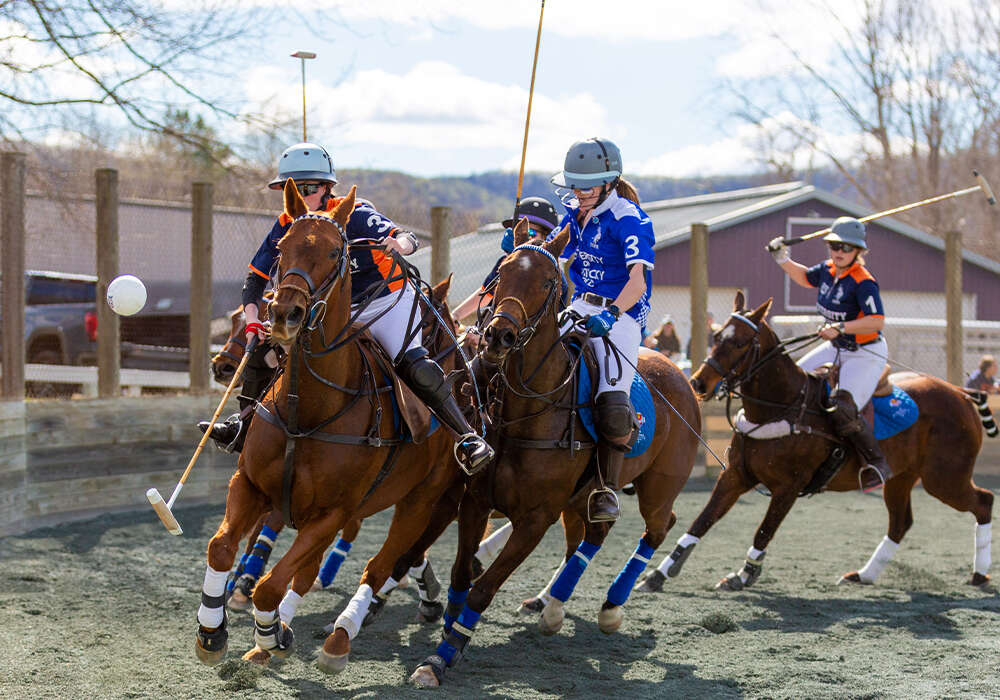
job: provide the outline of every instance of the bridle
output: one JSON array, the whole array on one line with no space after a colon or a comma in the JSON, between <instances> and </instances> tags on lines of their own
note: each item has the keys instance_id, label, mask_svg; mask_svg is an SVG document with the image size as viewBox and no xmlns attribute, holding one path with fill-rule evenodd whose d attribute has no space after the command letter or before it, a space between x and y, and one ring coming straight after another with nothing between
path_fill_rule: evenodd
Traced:
<instances>
[{"instance_id":1,"label":"bridle","mask_svg":"<svg viewBox=\"0 0 1000 700\"><path fill-rule=\"evenodd\" d=\"M513 325L516 331L516 339L514 345L509 349L508 353L523 349L537 331L538 325L546 314L552 310L553 304L560 290L561 278L557 278L553 283L541 307L532 316L528 313L523 303L519 298L512 296L507 296L494 303L493 319L500 318L505 319ZM557 260L550 252L539 246L524 244L514 248L510 254L523 250L531 250L541 253L551 262L558 272L559 268ZM509 302L516 305L520 310L523 319L523 323L511 313L501 310L502 306Z\"/></svg>"},{"instance_id":2,"label":"bridle","mask_svg":"<svg viewBox=\"0 0 1000 700\"><path fill-rule=\"evenodd\" d=\"M710 355L703 362L720 376L719 381L710 393L714 394L721 390L727 393L738 388L744 382L750 379L763 365L765 360L769 360L773 354L769 353L762 362L760 358L761 353L760 338L760 326L745 315L734 311L729 317L748 325L753 331L753 335L750 341L736 347L744 347L751 344L750 351L745 352L741 355L740 360L727 370L723 368L716 358ZM783 347L779 343L778 348Z\"/></svg>"},{"instance_id":3,"label":"bridle","mask_svg":"<svg viewBox=\"0 0 1000 700\"><path fill-rule=\"evenodd\" d=\"M315 284L308 272L296 266L282 273L279 266L277 281L274 286L276 296L282 289L297 293L306 299L309 312L305 326L306 331L314 330L325 314L327 302L336 281L344 276L348 263L349 248L348 239L341 225L331 217L318 214L308 213L294 219L289 230L297 223L304 220L318 220L332 224L340 236L342 244L336 257L331 253L331 258L335 261L331 270L319 285ZM297 276L305 282L308 289L287 280L292 276Z\"/></svg>"}]
</instances>

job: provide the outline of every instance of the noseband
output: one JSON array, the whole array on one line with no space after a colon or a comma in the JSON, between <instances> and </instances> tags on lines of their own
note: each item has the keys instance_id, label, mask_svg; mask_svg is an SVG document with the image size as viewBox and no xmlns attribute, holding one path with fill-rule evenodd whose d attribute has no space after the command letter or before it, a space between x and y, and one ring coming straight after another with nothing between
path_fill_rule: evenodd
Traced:
<instances>
[{"instance_id":1,"label":"noseband","mask_svg":"<svg viewBox=\"0 0 1000 700\"><path fill-rule=\"evenodd\" d=\"M560 288L561 280L556 280L539 310L533 315L529 315L522 301L518 297L508 296L495 303L493 317L506 319L516 328L517 339L509 351L515 351L523 348L534 335L541 320L552 305L556 294ZM515 247L510 254L522 250L530 250L539 252L549 259L558 271L559 267L556 259L550 252L539 246L525 244ZM509 301L516 304L520 309L524 319L523 324L510 313L500 310L501 305Z\"/></svg>"},{"instance_id":2,"label":"noseband","mask_svg":"<svg viewBox=\"0 0 1000 700\"><path fill-rule=\"evenodd\" d=\"M283 290L295 292L305 297L310 310L306 326L306 330L312 330L325 314L326 304L336 281L344 275L348 262L348 254L349 246L347 236L339 223L330 217L322 215L307 213L293 220L292 226L305 219L319 220L330 223L336 228L343 242L342 246L331 271L317 287L308 272L298 267L294 267L282 273L279 268L279 276L275 285L275 294ZM293 275L302 278L307 284L308 290L285 279Z\"/></svg>"},{"instance_id":3,"label":"noseband","mask_svg":"<svg viewBox=\"0 0 1000 700\"><path fill-rule=\"evenodd\" d=\"M756 366L760 366L757 362L760 356L760 329L758 325L747 317L734 311L730 317L748 325L754 332L752 340L752 357L749 351L743 354L738 362L728 370L724 369L714 357L710 356L704 360L704 364L708 366L720 376L720 380L715 389L721 386L728 391L731 384L734 388L750 377ZM741 367L745 366L745 369L737 371ZM742 379L739 377L746 374Z\"/></svg>"}]
</instances>

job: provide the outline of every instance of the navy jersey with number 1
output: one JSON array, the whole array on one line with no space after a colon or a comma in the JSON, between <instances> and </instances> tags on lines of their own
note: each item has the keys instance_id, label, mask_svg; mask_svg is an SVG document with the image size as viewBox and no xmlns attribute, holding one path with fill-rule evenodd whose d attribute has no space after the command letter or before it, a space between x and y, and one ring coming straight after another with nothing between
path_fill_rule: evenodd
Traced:
<instances>
[{"instance_id":1,"label":"navy jersey with number 1","mask_svg":"<svg viewBox=\"0 0 1000 700\"><path fill-rule=\"evenodd\" d=\"M865 267L856 261L852 266L839 276L831 259L808 268L806 275L807 280L811 286L818 288L817 311L828 321L835 324L872 316L885 317L876 279ZM855 341L859 344L865 344L880 338L880 332L853 335L845 334L840 337L848 341Z\"/></svg>"}]
</instances>

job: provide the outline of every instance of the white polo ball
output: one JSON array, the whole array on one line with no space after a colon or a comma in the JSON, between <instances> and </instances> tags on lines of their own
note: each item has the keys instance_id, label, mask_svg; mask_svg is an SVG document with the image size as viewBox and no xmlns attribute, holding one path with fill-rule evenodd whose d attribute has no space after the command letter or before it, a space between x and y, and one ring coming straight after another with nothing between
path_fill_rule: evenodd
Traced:
<instances>
[{"instance_id":1,"label":"white polo ball","mask_svg":"<svg viewBox=\"0 0 1000 700\"><path fill-rule=\"evenodd\" d=\"M107 303L114 312L120 315L127 316L133 315L140 311L145 304L147 296L146 288L140 279L132 275L122 275L117 277L109 284L107 292Z\"/></svg>"}]
</instances>

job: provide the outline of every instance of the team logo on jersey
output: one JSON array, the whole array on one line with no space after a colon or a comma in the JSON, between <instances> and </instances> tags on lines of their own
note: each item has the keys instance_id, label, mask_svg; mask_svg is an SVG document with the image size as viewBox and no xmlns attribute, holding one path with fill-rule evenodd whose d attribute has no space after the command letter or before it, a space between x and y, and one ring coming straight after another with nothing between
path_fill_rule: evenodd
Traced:
<instances>
[{"instance_id":1,"label":"team logo on jersey","mask_svg":"<svg viewBox=\"0 0 1000 700\"><path fill-rule=\"evenodd\" d=\"M597 249L602 236L602 231L599 226L597 232L591 239L589 244L591 248Z\"/></svg>"},{"instance_id":2,"label":"team logo on jersey","mask_svg":"<svg viewBox=\"0 0 1000 700\"><path fill-rule=\"evenodd\" d=\"M844 294L844 288L839 286L836 289L832 299L832 303L836 304L841 305Z\"/></svg>"}]
</instances>

